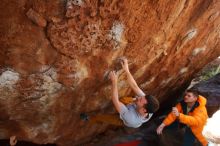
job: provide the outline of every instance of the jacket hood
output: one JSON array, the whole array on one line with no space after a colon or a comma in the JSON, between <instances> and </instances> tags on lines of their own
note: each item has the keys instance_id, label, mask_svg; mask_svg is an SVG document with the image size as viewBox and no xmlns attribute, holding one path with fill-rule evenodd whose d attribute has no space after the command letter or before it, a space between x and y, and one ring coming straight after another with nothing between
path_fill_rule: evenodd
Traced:
<instances>
[{"instance_id":1,"label":"jacket hood","mask_svg":"<svg viewBox=\"0 0 220 146\"><path fill-rule=\"evenodd\" d=\"M201 106L205 106L207 102L206 98L200 95L199 96L197 100Z\"/></svg>"}]
</instances>

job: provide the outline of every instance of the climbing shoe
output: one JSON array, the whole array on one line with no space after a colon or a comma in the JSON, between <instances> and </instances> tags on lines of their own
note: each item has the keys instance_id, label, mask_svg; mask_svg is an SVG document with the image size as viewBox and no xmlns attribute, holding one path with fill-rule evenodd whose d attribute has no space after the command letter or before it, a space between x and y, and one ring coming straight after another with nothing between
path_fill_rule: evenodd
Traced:
<instances>
[{"instance_id":1,"label":"climbing shoe","mask_svg":"<svg viewBox=\"0 0 220 146\"><path fill-rule=\"evenodd\" d=\"M80 119L84 121L88 121L89 120L89 116L85 113L81 113L80 115Z\"/></svg>"}]
</instances>

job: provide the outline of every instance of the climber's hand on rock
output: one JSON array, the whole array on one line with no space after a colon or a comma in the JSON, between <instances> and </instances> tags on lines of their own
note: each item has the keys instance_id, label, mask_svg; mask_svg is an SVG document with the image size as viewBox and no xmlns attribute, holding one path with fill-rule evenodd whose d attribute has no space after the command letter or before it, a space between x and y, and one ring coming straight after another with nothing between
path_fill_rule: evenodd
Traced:
<instances>
[{"instance_id":1,"label":"climber's hand on rock","mask_svg":"<svg viewBox=\"0 0 220 146\"><path fill-rule=\"evenodd\" d=\"M112 84L117 84L117 77L118 79L116 72L115 71L111 71L109 75L110 78L112 82Z\"/></svg>"},{"instance_id":2,"label":"climber's hand on rock","mask_svg":"<svg viewBox=\"0 0 220 146\"><path fill-rule=\"evenodd\" d=\"M157 129L156 131L158 135L161 135L163 130L165 126L165 124L163 122Z\"/></svg>"},{"instance_id":3,"label":"climber's hand on rock","mask_svg":"<svg viewBox=\"0 0 220 146\"><path fill-rule=\"evenodd\" d=\"M15 146L17 142L16 136L11 136L10 139L10 144L11 146Z\"/></svg>"},{"instance_id":4,"label":"climber's hand on rock","mask_svg":"<svg viewBox=\"0 0 220 146\"><path fill-rule=\"evenodd\" d=\"M128 60L124 57L123 57L119 60L121 60L121 64L123 69L125 70L123 71L127 71L125 72L129 71L128 62Z\"/></svg>"},{"instance_id":5,"label":"climber's hand on rock","mask_svg":"<svg viewBox=\"0 0 220 146\"><path fill-rule=\"evenodd\" d=\"M175 107L172 108L172 112L175 116L179 117L179 112L177 108Z\"/></svg>"}]
</instances>

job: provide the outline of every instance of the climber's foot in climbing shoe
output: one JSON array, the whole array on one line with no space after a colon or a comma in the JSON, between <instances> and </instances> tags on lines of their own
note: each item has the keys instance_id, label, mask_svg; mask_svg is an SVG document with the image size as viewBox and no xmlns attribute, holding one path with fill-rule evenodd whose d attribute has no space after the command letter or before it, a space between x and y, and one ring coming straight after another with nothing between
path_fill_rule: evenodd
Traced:
<instances>
[{"instance_id":1,"label":"climber's foot in climbing shoe","mask_svg":"<svg viewBox=\"0 0 220 146\"><path fill-rule=\"evenodd\" d=\"M88 121L89 120L89 116L85 113L81 113L80 115L80 119L84 121Z\"/></svg>"}]
</instances>

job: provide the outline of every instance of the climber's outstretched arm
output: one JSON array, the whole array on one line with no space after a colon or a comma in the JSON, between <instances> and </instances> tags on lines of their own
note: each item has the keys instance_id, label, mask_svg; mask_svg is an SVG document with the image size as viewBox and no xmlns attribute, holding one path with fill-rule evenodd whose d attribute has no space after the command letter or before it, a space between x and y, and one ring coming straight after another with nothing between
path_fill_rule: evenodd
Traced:
<instances>
[{"instance_id":1,"label":"climber's outstretched arm","mask_svg":"<svg viewBox=\"0 0 220 146\"><path fill-rule=\"evenodd\" d=\"M128 83L134 92L139 96L145 96L145 94L139 87L131 74L129 70L128 63L127 59L125 58L121 58L121 63L122 67L124 70L126 74Z\"/></svg>"},{"instance_id":2,"label":"climber's outstretched arm","mask_svg":"<svg viewBox=\"0 0 220 146\"><path fill-rule=\"evenodd\" d=\"M11 136L10 139L10 146L15 146L17 142L17 140L16 136Z\"/></svg>"},{"instance_id":3,"label":"climber's outstretched arm","mask_svg":"<svg viewBox=\"0 0 220 146\"><path fill-rule=\"evenodd\" d=\"M112 100L115 107L118 112L120 113L121 111L122 106L124 106L124 104L119 101L118 94L117 80L117 76L115 72L116 71L111 71L109 75L112 83Z\"/></svg>"}]
</instances>

